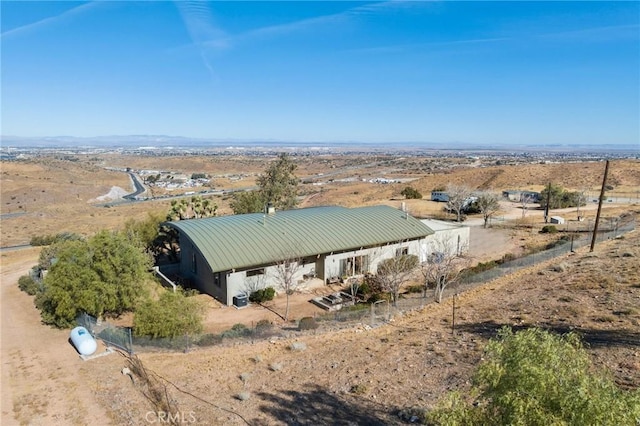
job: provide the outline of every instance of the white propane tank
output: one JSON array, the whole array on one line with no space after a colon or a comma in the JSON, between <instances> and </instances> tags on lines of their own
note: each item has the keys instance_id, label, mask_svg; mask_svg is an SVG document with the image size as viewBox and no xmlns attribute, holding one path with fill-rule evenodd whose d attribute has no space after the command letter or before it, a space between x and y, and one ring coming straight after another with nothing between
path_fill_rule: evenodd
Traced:
<instances>
[{"instance_id":1,"label":"white propane tank","mask_svg":"<svg viewBox=\"0 0 640 426\"><path fill-rule=\"evenodd\" d=\"M79 326L71 330L70 337L72 342L75 347L80 354L87 356L93 354L97 349L97 342L91 335L86 328Z\"/></svg>"}]
</instances>

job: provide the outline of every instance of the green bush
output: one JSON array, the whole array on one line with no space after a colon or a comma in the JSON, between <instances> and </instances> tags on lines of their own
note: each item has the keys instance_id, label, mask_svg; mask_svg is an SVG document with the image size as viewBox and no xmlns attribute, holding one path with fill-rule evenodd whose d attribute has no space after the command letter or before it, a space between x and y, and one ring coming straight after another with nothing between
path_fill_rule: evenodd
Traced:
<instances>
[{"instance_id":1,"label":"green bush","mask_svg":"<svg viewBox=\"0 0 640 426\"><path fill-rule=\"evenodd\" d=\"M316 321L313 317L304 317L300 319L298 326L299 330L303 331L304 330L312 330L318 328L318 325Z\"/></svg>"},{"instance_id":2,"label":"green bush","mask_svg":"<svg viewBox=\"0 0 640 426\"><path fill-rule=\"evenodd\" d=\"M555 225L546 225L544 226L543 226L540 232L541 233L557 233L558 231Z\"/></svg>"},{"instance_id":3,"label":"green bush","mask_svg":"<svg viewBox=\"0 0 640 426\"><path fill-rule=\"evenodd\" d=\"M251 334L251 330L245 325L240 323L236 323L238 324L233 325L231 329L224 331L221 335L222 338L234 338L243 337L247 336Z\"/></svg>"},{"instance_id":4,"label":"green bush","mask_svg":"<svg viewBox=\"0 0 640 426\"><path fill-rule=\"evenodd\" d=\"M30 295L36 295L40 289L40 285L32 278L28 275L20 277L18 281L18 287L23 291Z\"/></svg>"},{"instance_id":5,"label":"green bush","mask_svg":"<svg viewBox=\"0 0 640 426\"><path fill-rule=\"evenodd\" d=\"M465 398L456 392L447 395L437 408L428 413L425 420L426 424L493 425L548 425L552 424L581 425L634 425L640 418L640 389L625 391L618 388L613 380L593 368L588 354L575 333L562 336L534 328L513 333L510 328L502 328L498 340L493 340L486 346L484 358L474 376L472 389L466 394L474 396L475 401Z\"/></svg>"},{"instance_id":6,"label":"green bush","mask_svg":"<svg viewBox=\"0 0 640 426\"><path fill-rule=\"evenodd\" d=\"M174 292L166 291L161 294L159 300L148 300L137 308L134 318L134 332L136 336L149 336L153 338L171 338L188 334L196 334L201 332L203 327L202 323L204 315L205 307L201 301L196 298L185 296L181 290Z\"/></svg>"},{"instance_id":7,"label":"green bush","mask_svg":"<svg viewBox=\"0 0 640 426\"><path fill-rule=\"evenodd\" d=\"M275 289L271 287L266 288L254 291L249 297L249 301L256 303L261 303L273 300L275 296Z\"/></svg>"},{"instance_id":8,"label":"green bush","mask_svg":"<svg viewBox=\"0 0 640 426\"><path fill-rule=\"evenodd\" d=\"M410 186L406 186L401 192L401 195L405 196L406 199L422 199L422 195L419 191L414 188Z\"/></svg>"}]
</instances>

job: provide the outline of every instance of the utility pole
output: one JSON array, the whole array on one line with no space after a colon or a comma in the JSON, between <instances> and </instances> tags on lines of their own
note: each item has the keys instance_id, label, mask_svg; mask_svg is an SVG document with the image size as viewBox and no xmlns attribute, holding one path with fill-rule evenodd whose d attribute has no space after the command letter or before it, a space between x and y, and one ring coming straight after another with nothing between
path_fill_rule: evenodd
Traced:
<instances>
[{"instance_id":1,"label":"utility pole","mask_svg":"<svg viewBox=\"0 0 640 426\"><path fill-rule=\"evenodd\" d=\"M547 200L544 213L544 219L545 223L548 223L549 211L550 200L551 190L551 182L549 182L547 189Z\"/></svg>"},{"instance_id":2,"label":"utility pole","mask_svg":"<svg viewBox=\"0 0 640 426\"><path fill-rule=\"evenodd\" d=\"M609 160L606 161L604 176L600 194L597 212L593 232L592 239L590 247L590 252L593 252L594 250L600 217L601 213L601 209L604 197L605 189L607 178L609 167Z\"/></svg>"}]
</instances>

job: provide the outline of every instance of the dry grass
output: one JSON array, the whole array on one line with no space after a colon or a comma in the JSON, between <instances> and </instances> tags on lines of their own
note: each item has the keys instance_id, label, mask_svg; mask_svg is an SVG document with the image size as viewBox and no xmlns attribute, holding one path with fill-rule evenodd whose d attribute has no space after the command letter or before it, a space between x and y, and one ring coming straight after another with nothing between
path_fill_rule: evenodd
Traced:
<instances>
[{"instance_id":1,"label":"dry grass","mask_svg":"<svg viewBox=\"0 0 640 426\"><path fill-rule=\"evenodd\" d=\"M292 338L243 345L207 348L187 353L143 353L139 355L150 375L157 373L204 401L163 385L163 397L154 399L166 407L194 413L199 424L243 424L230 410L240 413L253 424L286 424L300 419L318 424L349 422L392 424L399 422L394 411L411 406L425 407L434 404L447 390L467 390L471 375L481 358L483 346L503 324L515 327L541 326L559 332L574 330L582 335L596 365L609 370L621 387L640 387L640 232L599 244L594 254L580 248L576 253L516 273L464 293L456 300L456 333L451 333L451 300L410 313L383 327L317 331L309 334L292 332ZM166 211L169 201L131 204L110 208L97 208L87 201L107 193L112 185L129 189L127 175L103 170L102 166L164 169L215 174L218 182L225 182L223 175L246 173L245 183L264 168L264 159L238 157L206 158L134 158L107 156L96 159L83 158L79 161L44 159L23 163L2 163L2 213L14 212L20 202L28 211L20 217L2 218L2 246L27 242L31 236L66 231L90 234L101 228L119 228L129 217L143 218L149 210ZM55 370L67 360L64 354L54 363L43 361L62 350L67 335L40 325L37 319L25 323L27 314L37 315L28 296L15 290L2 310L19 319L12 325L29 330L33 342L21 342L31 349L2 354L14 368L13 419L26 424L68 423L83 424L96 409L91 404L91 410L57 412L72 405L79 393L107 411L113 424L145 424L145 413L156 406L119 371L126 365L124 358L105 357L76 369ZM570 189L581 189L583 180L594 189L599 184L604 163L594 163L473 167L473 161L453 169L451 161L440 159L412 159L319 157L297 159L301 176L334 173L333 178L359 177L353 182L334 182L321 186L303 185L308 195L303 205L339 204L349 206L383 203L400 206L399 192L407 184L375 185L361 180L376 176L417 178L412 184L426 196L433 187L452 182L497 189L518 188L539 189L551 179ZM508 231L521 251L547 244L550 237L538 233L539 219L527 218ZM612 183L618 191L640 189L640 168L637 161L614 161L611 165ZM34 260L36 248L25 252L2 252L3 277L26 269L26 255ZM437 215L442 205L424 200L407 200L410 212L417 215ZM606 206L605 214L612 215L631 207ZM219 199L221 214L228 212L227 200ZM38 399L38 391L60 399ZM294 344L303 346L306 350L291 350ZM147 396L158 396L147 387ZM33 368L44 370L34 377ZM216 312L224 308L210 305ZM553 265L564 265L553 272ZM244 391L249 397L237 398Z\"/></svg>"}]
</instances>

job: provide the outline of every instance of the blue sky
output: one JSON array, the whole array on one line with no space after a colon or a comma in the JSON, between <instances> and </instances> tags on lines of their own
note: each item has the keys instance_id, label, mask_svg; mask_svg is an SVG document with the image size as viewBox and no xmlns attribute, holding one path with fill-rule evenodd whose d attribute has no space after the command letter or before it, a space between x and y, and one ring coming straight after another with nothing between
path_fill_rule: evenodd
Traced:
<instances>
[{"instance_id":1,"label":"blue sky","mask_svg":"<svg viewBox=\"0 0 640 426\"><path fill-rule=\"evenodd\" d=\"M156 1L61 2L1 1L2 92L1 105L2 134L20 136L92 136L146 134L222 139L340 142L515 144L640 144L640 2L400 1L372 2L325 1L246 2Z\"/></svg>"}]
</instances>

